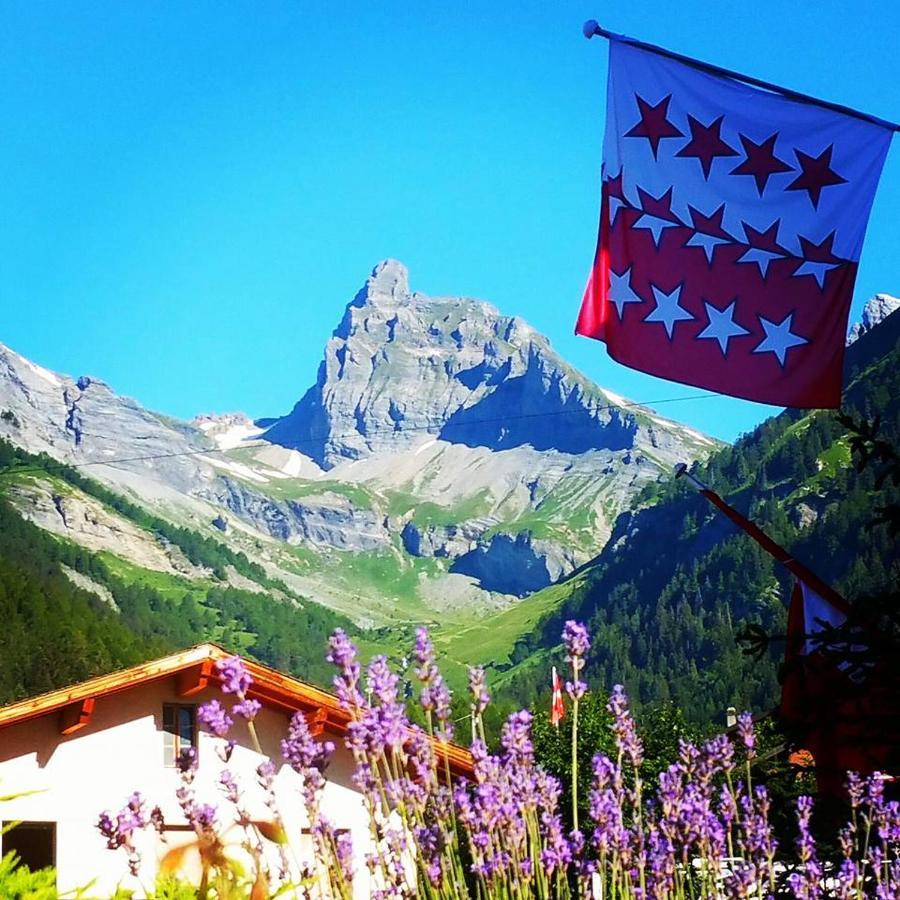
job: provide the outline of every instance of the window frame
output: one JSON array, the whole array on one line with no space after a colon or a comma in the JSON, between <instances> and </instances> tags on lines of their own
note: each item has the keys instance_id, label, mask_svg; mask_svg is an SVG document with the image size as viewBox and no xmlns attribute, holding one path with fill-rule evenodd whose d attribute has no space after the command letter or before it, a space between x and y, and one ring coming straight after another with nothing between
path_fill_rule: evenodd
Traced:
<instances>
[{"instance_id":1,"label":"window frame","mask_svg":"<svg viewBox=\"0 0 900 900\"><path fill-rule=\"evenodd\" d=\"M58 822L54 820L1 820L0 825L0 858L15 848L8 846L8 836L17 830L22 829L27 830L48 829L50 833L50 863L46 866L36 869L31 867L28 860L20 859L20 864L28 865L31 871L38 871L43 868L52 868L56 871L57 863L58 837Z\"/></svg>"},{"instance_id":2,"label":"window frame","mask_svg":"<svg viewBox=\"0 0 900 900\"><path fill-rule=\"evenodd\" d=\"M199 760L197 709L197 704L174 702L164 702L162 706L161 721L163 740L164 767L169 768L176 768L179 757L184 750L193 747L195 754L195 758ZM190 719L191 741L183 746L181 715L185 711L189 713Z\"/></svg>"}]
</instances>

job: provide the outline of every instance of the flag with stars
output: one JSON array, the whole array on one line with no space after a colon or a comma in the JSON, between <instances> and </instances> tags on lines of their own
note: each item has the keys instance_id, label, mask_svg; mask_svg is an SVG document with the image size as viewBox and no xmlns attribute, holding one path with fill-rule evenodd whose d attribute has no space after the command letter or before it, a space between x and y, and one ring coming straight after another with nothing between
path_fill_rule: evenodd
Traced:
<instances>
[{"instance_id":1,"label":"flag with stars","mask_svg":"<svg viewBox=\"0 0 900 900\"><path fill-rule=\"evenodd\" d=\"M614 39L611 43L599 244L575 332L605 342L611 356L619 362L660 377L746 399L785 406L830 408L839 405L847 318L867 221L892 134L888 128L820 106L765 91Z\"/></svg>"}]
</instances>

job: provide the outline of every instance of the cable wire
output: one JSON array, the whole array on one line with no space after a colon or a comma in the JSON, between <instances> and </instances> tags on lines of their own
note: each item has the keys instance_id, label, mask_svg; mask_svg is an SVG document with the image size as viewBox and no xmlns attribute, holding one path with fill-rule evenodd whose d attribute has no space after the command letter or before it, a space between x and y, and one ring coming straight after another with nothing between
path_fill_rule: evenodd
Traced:
<instances>
[{"instance_id":1,"label":"cable wire","mask_svg":"<svg viewBox=\"0 0 900 900\"><path fill-rule=\"evenodd\" d=\"M363 436L357 431L334 434L326 433L297 442L284 449L295 449L299 446L315 444L326 438L332 441L361 436L367 437L371 435L408 433L417 431L428 432L436 429L457 428L559 416L590 413L613 409L626 409L723 396L715 393L703 393L646 401L604 405L584 409L514 415L477 419L461 422L446 422L423 425L412 425L399 429L376 429ZM11 466L0 470L0 476L15 474L26 474L58 471L68 468L81 468L100 465L117 465L126 463L151 461L174 458L228 453L240 449L252 449L275 446L286 446L263 440L251 443L249 442L226 448L210 448L168 453L75 462L61 462L57 464L44 466Z\"/></svg>"}]
</instances>

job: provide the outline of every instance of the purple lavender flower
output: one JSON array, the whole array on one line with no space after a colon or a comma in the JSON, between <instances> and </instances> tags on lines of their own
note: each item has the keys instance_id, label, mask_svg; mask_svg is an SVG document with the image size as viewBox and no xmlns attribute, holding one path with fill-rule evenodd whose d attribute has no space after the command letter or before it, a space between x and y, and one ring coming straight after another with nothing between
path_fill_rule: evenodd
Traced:
<instances>
[{"instance_id":1,"label":"purple lavender flower","mask_svg":"<svg viewBox=\"0 0 900 900\"><path fill-rule=\"evenodd\" d=\"M569 620L565 624L563 631L563 640L567 650L567 657L572 673L572 680L566 682L565 689L571 700L578 701L583 697L587 690L587 684L580 679L579 675L585 664L584 657L590 647L590 639L586 628L573 620Z\"/></svg>"},{"instance_id":2,"label":"purple lavender flower","mask_svg":"<svg viewBox=\"0 0 900 900\"><path fill-rule=\"evenodd\" d=\"M230 761L236 742L232 739L230 739L223 744L217 745L216 752L220 759L227 765Z\"/></svg>"},{"instance_id":3,"label":"purple lavender flower","mask_svg":"<svg viewBox=\"0 0 900 900\"><path fill-rule=\"evenodd\" d=\"M219 737L224 737L233 725L233 720L218 700L214 699L199 707L197 711L197 718L210 732Z\"/></svg>"},{"instance_id":4,"label":"purple lavender flower","mask_svg":"<svg viewBox=\"0 0 900 900\"><path fill-rule=\"evenodd\" d=\"M198 765L197 753L195 747L189 747L181 750L176 760L176 766L184 779L191 780L196 772Z\"/></svg>"},{"instance_id":5,"label":"purple lavender flower","mask_svg":"<svg viewBox=\"0 0 900 900\"><path fill-rule=\"evenodd\" d=\"M453 739L454 731L451 706L452 695L443 678L439 677L432 686L432 695L434 703L435 715L438 724L435 730L436 737L440 740L449 742Z\"/></svg>"},{"instance_id":6,"label":"purple lavender flower","mask_svg":"<svg viewBox=\"0 0 900 900\"><path fill-rule=\"evenodd\" d=\"M133 835L150 825L161 832L162 826L162 814L157 806L148 814L146 808L146 802L140 792L135 792L129 798L125 805L118 813L114 819L108 811L101 812L96 826L106 840L108 849L115 850L121 848L125 849L129 870L136 877L140 867L141 857L133 842Z\"/></svg>"},{"instance_id":7,"label":"purple lavender flower","mask_svg":"<svg viewBox=\"0 0 900 900\"><path fill-rule=\"evenodd\" d=\"M165 829L165 821L160 806L156 806L151 810L149 820L151 825L158 834L162 835Z\"/></svg>"},{"instance_id":8,"label":"purple lavender flower","mask_svg":"<svg viewBox=\"0 0 900 900\"><path fill-rule=\"evenodd\" d=\"M343 630L338 627L329 638L329 652L325 658L340 670L333 681L339 700L346 709L355 709L364 705L364 699L359 691L360 666L357 660L357 649Z\"/></svg>"},{"instance_id":9,"label":"purple lavender flower","mask_svg":"<svg viewBox=\"0 0 900 900\"><path fill-rule=\"evenodd\" d=\"M590 638L587 630L584 625L573 620L569 620L564 624L563 636L563 640L570 658L575 657L584 657L588 651L591 645Z\"/></svg>"},{"instance_id":10,"label":"purple lavender flower","mask_svg":"<svg viewBox=\"0 0 900 900\"><path fill-rule=\"evenodd\" d=\"M854 809L858 808L862 801L864 793L864 786L862 780L857 772L851 771L847 773L847 789L852 808Z\"/></svg>"},{"instance_id":11,"label":"purple lavender flower","mask_svg":"<svg viewBox=\"0 0 900 900\"><path fill-rule=\"evenodd\" d=\"M564 834L560 817L556 814L542 817L542 828L543 848L540 854L540 859L548 874L552 874L558 870L564 870L569 864L573 858L571 845Z\"/></svg>"},{"instance_id":12,"label":"purple lavender flower","mask_svg":"<svg viewBox=\"0 0 900 900\"><path fill-rule=\"evenodd\" d=\"M399 677L389 669L386 656L376 656L370 663L367 672L369 690L377 705L365 712L362 722L353 724L358 726L360 731L365 731L371 749L375 750L377 744L381 743L387 748L399 750L405 741L409 725L403 706L398 700Z\"/></svg>"},{"instance_id":13,"label":"purple lavender flower","mask_svg":"<svg viewBox=\"0 0 900 900\"><path fill-rule=\"evenodd\" d=\"M324 788L325 780L323 775L330 756L334 750L334 744L330 742L317 742L311 735L306 717L303 712L295 712L291 718L287 737L281 741L282 754L285 760L303 779L303 794L308 810L316 808L320 791Z\"/></svg>"},{"instance_id":14,"label":"purple lavender flower","mask_svg":"<svg viewBox=\"0 0 900 900\"><path fill-rule=\"evenodd\" d=\"M817 859L815 842L810 832L810 820L814 801L808 796L800 796L796 803L799 835L797 841L798 854L802 870L789 876L789 883L794 894L800 900L814 900L821 895L822 869Z\"/></svg>"},{"instance_id":15,"label":"purple lavender flower","mask_svg":"<svg viewBox=\"0 0 900 900\"><path fill-rule=\"evenodd\" d=\"M216 807L211 804L198 804L193 807L193 814L190 821L195 822L201 829L209 829L214 825L217 813Z\"/></svg>"},{"instance_id":16,"label":"purple lavender flower","mask_svg":"<svg viewBox=\"0 0 900 900\"><path fill-rule=\"evenodd\" d=\"M531 732L532 714L526 710L511 714L502 728L501 739L501 744L505 752L506 759L511 762L530 765L533 761L533 747L530 736Z\"/></svg>"},{"instance_id":17,"label":"purple lavender flower","mask_svg":"<svg viewBox=\"0 0 900 900\"><path fill-rule=\"evenodd\" d=\"M216 668L219 675L222 680L221 689L223 693L236 695L240 698L244 697L252 682L252 678L247 672L241 658L236 655L216 662Z\"/></svg>"},{"instance_id":18,"label":"purple lavender flower","mask_svg":"<svg viewBox=\"0 0 900 900\"><path fill-rule=\"evenodd\" d=\"M351 883L353 878L353 850L351 834L348 831L338 832L335 838L335 847L337 859L344 878L347 883Z\"/></svg>"},{"instance_id":19,"label":"purple lavender flower","mask_svg":"<svg viewBox=\"0 0 900 900\"><path fill-rule=\"evenodd\" d=\"M482 667L470 667L468 670L468 682L471 699L471 707L473 716L478 716L482 714L490 702L490 695L487 690L485 672Z\"/></svg>"},{"instance_id":20,"label":"purple lavender flower","mask_svg":"<svg viewBox=\"0 0 900 900\"><path fill-rule=\"evenodd\" d=\"M438 722L437 735L440 740L452 740L453 732L451 709L451 695L436 664L435 652L426 627L418 627L416 631L416 636L413 654L417 664L415 671L417 677L422 684L420 696L420 704L423 710L429 713L434 712Z\"/></svg>"},{"instance_id":21,"label":"purple lavender flower","mask_svg":"<svg viewBox=\"0 0 900 900\"><path fill-rule=\"evenodd\" d=\"M421 626L416 628L413 655L417 663L416 674L420 681L424 683L429 683L436 670L435 653L427 627Z\"/></svg>"},{"instance_id":22,"label":"purple lavender flower","mask_svg":"<svg viewBox=\"0 0 900 900\"><path fill-rule=\"evenodd\" d=\"M219 779L219 785L228 800L233 804L237 804L239 800L239 792L237 783L233 775L229 769L223 769L220 774Z\"/></svg>"},{"instance_id":23,"label":"purple lavender flower","mask_svg":"<svg viewBox=\"0 0 900 900\"><path fill-rule=\"evenodd\" d=\"M755 736L752 715L749 711L744 711L738 716L737 723L737 728L738 734L746 750L748 760L755 758Z\"/></svg>"},{"instance_id":24,"label":"purple lavender flower","mask_svg":"<svg viewBox=\"0 0 900 900\"><path fill-rule=\"evenodd\" d=\"M271 789L276 771L276 767L272 760L268 759L264 759L257 767L256 771L260 785L267 789Z\"/></svg>"},{"instance_id":25,"label":"purple lavender flower","mask_svg":"<svg viewBox=\"0 0 900 900\"><path fill-rule=\"evenodd\" d=\"M622 685L614 685L607 707L613 718L613 729L618 747L629 759L635 768L639 768L643 761L643 745L637 734L636 726L630 712L626 695Z\"/></svg>"},{"instance_id":26,"label":"purple lavender flower","mask_svg":"<svg viewBox=\"0 0 900 900\"><path fill-rule=\"evenodd\" d=\"M232 708L232 713L236 715L240 716L248 721L253 721L261 709L262 705L259 700L246 698L244 700L236 704Z\"/></svg>"}]
</instances>

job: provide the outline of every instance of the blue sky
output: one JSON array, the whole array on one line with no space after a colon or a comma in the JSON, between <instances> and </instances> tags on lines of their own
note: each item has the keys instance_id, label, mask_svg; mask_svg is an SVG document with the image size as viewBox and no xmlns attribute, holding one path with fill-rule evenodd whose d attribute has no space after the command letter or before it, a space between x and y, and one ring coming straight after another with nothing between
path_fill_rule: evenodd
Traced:
<instances>
[{"instance_id":1,"label":"blue sky","mask_svg":"<svg viewBox=\"0 0 900 900\"><path fill-rule=\"evenodd\" d=\"M573 336L573 326L595 242L606 73L606 43L581 37L581 22L596 17L611 29L895 120L900 119L896 61L900 38L900 13L894 2L704 2L456 4L281 2L4 2L0 30L0 341L52 369L101 377L150 408L186 418L199 412L241 410L257 416L285 413L312 382L324 343L374 263L390 255L409 265L413 287L431 293L475 295L523 317L548 336L558 351L597 382L635 400L652 401L700 392L632 372L608 359L601 344ZM853 317L876 290L900 294L900 150L895 139L875 202L859 275ZM661 411L728 440L768 414L766 407L719 397L659 406Z\"/></svg>"}]
</instances>

